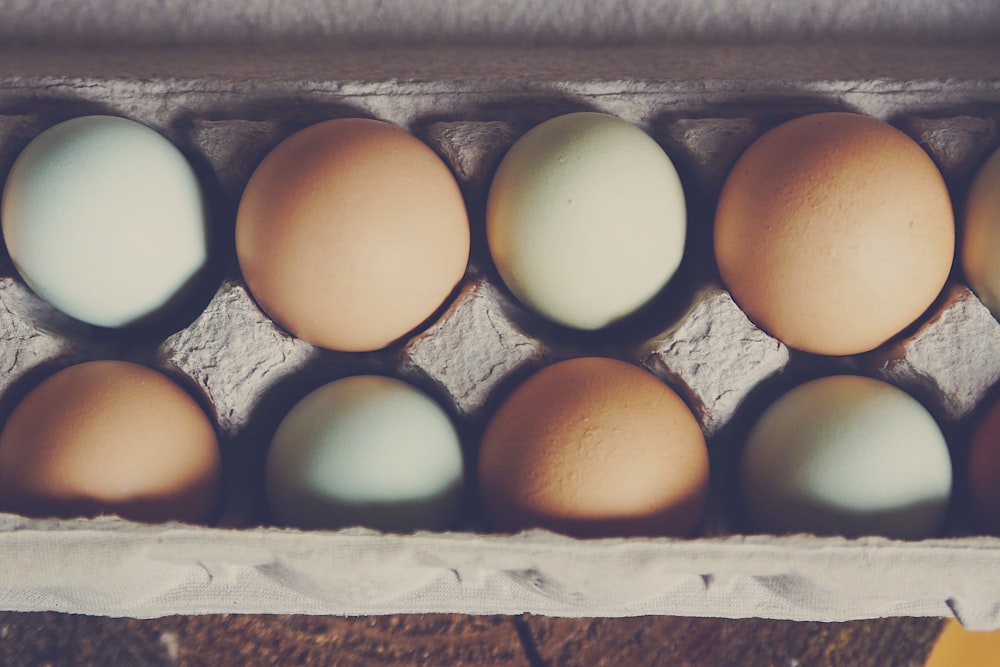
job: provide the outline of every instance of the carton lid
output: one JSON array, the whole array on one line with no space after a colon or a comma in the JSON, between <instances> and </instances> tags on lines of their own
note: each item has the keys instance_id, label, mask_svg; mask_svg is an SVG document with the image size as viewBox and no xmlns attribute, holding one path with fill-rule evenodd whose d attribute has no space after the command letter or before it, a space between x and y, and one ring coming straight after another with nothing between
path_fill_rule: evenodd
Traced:
<instances>
[{"instance_id":1,"label":"carton lid","mask_svg":"<svg viewBox=\"0 0 1000 667\"><path fill-rule=\"evenodd\" d=\"M810 42L817 39L941 43L990 42L1000 33L1000 6L992 0L966 0L958 4L931 0L845 0L833 4L823 0L595 0L591 2L552 2L545 0L387 0L381 3L361 0L305 0L293 3L276 3L265 0L241 1L238 14L226 0L149 2L141 0L85 0L69 3L29 0L0 0L0 43L9 46L146 46L303 47L393 44L564 44L587 45L658 44L687 41L760 43L778 41Z\"/></svg>"}]
</instances>

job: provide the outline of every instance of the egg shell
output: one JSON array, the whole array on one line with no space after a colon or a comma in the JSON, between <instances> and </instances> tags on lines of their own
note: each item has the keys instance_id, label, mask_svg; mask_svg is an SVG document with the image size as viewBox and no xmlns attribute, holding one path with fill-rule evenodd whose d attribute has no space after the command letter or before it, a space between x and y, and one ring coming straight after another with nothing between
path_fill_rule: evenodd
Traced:
<instances>
[{"instance_id":1,"label":"egg shell","mask_svg":"<svg viewBox=\"0 0 1000 667\"><path fill-rule=\"evenodd\" d=\"M70 517L115 514L134 520L152 522L175 520L201 523L212 519L220 493L221 456L214 426L199 405L185 390L162 373L141 365L123 361L92 361L70 366L45 379L17 405L0 434L0 510L32 516Z\"/></svg>"},{"instance_id":2,"label":"egg shell","mask_svg":"<svg viewBox=\"0 0 1000 667\"><path fill-rule=\"evenodd\" d=\"M443 161L425 144L398 127L371 119L347 118L321 122L293 134L268 153L252 175L241 198L236 225L236 246L240 267L249 288L263 310L294 335L319 347L352 352L382 349L417 327L444 303L464 275L469 260L470 230L464 201L457 182Z\"/></svg>"},{"instance_id":3,"label":"egg shell","mask_svg":"<svg viewBox=\"0 0 1000 667\"><path fill-rule=\"evenodd\" d=\"M495 530L510 531L539 527L582 537L640 535L689 535L701 520L706 500L709 466L705 439L691 411L671 388L640 367L614 359L593 357L562 361L540 370L515 389L490 420L482 439L478 467L480 490L490 524Z\"/></svg>"},{"instance_id":4,"label":"egg shell","mask_svg":"<svg viewBox=\"0 0 1000 667\"><path fill-rule=\"evenodd\" d=\"M1000 149L997 149L982 166L977 173L968 193L963 222L961 250L961 264L970 286L995 317L1000 317Z\"/></svg>"},{"instance_id":5,"label":"egg shell","mask_svg":"<svg viewBox=\"0 0 1000 667\"><path fill-rule=\"evenodd\" d=\"M665 287L680 265L686 238L686 207L683 189L671 160L655 141L632 123L605 114L584 112L561 115L542 123L521 137L504 157L492 181L487 202L487 236L491 256L505 284L518 299L543 317L571 328L587 330L601 329L643 308Z\"/></svg>"},{"instance_id":6,"label":"egg shell","mask_svg":"<svg viewBox=\"0 0 1000 667\"><path fill-rule=\"evenodd\" d=\"M209 236L204 199L196 174L184 155L164 137L140 123L114 116L83 116L60 123L39 134L19 155L4 185L0 214L4 238L12 260L24 281L40 296L61 311L84 322L105 327L123 327L144 322L174 308L203 273L209 254Z\"/></svg>"},{"instance_id":7,"label":"egg shell","mask_svg":"<svg viewBox=\"0 0 1000 667\"><path fill-rule=\"evenodd\" d=\"M769 406L754 425L744 447L740 468L740 486L745 510L754 529L774 533L803 532L854 536L872 534L901 539L922 539L939 532L951 497L952 467L948 447L937 423L921 404L901 390L880 380L851 375L821 377L792 389Z\"/></svg>"},{"instance_id":8,"label":"egg shell","mask_svg":"<svg viewBox=\"0 0 1000 667\"><path fill-rule=\"evenodd\" d=\"M460 440L448 415L434 400L406 382L384 376L364 375L338 379L315 390L299 401L281 422L270 444L265 467L265 485L270 510L280 523L308 528L338 528L358 525L389 531L406 532L423 529L445 530L455 522L463 496L464 466Z\"/></svg>"},{"instance_id":9,"label":"egg shell","mask_svg":"<svg viewBox=\"0 0 1000 667\"><path fill-rule=\"evenodd\" d=\"M993 534L1000 534L1000 401L995 400L976 427L971 442L968 457L968 468L965 477L968 481L973 512L977 527Z\"/></svg>"},{"instance_id":10,"label":"egg shell","mask_svg":"<svg viewBox=\"0 0 1000 667\"><path fill-rule=\"evenodd\" d=\"M941 291L951 269L955 243L954 219L950 197L941 174L927 153L904 133L875 118L850 113L834 112L803 116L778 126L753 143L734 165L720 195L715 216L714 241L717 264L724 283L751 320L791 347L823 355L846 355L872 351L922 316Z\"/></svg>"}]
</instances>

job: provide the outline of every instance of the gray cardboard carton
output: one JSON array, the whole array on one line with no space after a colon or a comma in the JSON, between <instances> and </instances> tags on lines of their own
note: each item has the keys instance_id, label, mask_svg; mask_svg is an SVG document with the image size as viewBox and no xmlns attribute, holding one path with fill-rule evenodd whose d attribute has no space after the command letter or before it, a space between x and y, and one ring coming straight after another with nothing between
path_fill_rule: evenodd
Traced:
<instances>
[{"instance_id":1,"label":"gray cardboard carton","mask_svg":"<svg viewBox=\"0 0 1000 667\"><path fill-rule=\"evenodd\" d=\"M957 617L970 628L1000 627L1000 538L977 536L957 506L941 538L906 543L885 538L745 535L729 483L742 432L764 394L781 389L812 373L860 372L885 378L918 396L942 423L957 452L1000 375L1000 327L955 274L945 294L916 328L869 355L821 360L791 352L747 320L719 283L709 253L712 203L732 162L752 140L782 120L818 110L852 110L888 120L919 140L938 162L957 202L979 163L1000 144L1000 62L996 36L1000 19L993 3L920 3L921 13L864 5L866 21L845 10L817 15L818 3L737 3L730 9L663 3L596 3L596 14L552 3L495 3L481 25L462 2L419 3L376 11L365 3L304 3L265 22L262 3L248 2L243 23L217 3L162 5L150 14L126 11L133 3L89 3L45 9L45 3L0 2L0 175L34 134L64 118L90 113L122 114L160 130L190 155L217 196L220 225L229 224L241 190L260 157L293 130L330 117L366 115L399 124L431 144L452 167L466 194L475 235L491 173L506 148L532 125L561 112L590 109L622 116L652 134L678 164L691 204L689 256L679 278L685 294L639 335L624 341L581 343L546 334L492 277L483 248L475 249L466 281L440 317L396 347L360 358L318 350L287 335L257 309L229 255L219 254L221 280L199 310L153 343L110 342L51 316L6 263L0 264L0 402L4 407L42 369L106 355L135 358L191 380L212 404L227 453L228 492L218 526L141 525L110 517L59 521L0 515L0 608L141 617L223 612L349 614L440 612L616 616L662 614L831 621L897 615ZM473 501L455 533L390 535L357 528L310 532L269 526L252 473L276 419L273 397L301 390L300 380L370 370L403 376L442 397L475 449L475 435L498 397L527 373L552 360L583 353L613 355L644 365L679 390L697 415L716 460L709 514L696 538L577 540L538 530L512 536L487 533ZM734 335L755 347L732 350Z\"/></svg>"}]
</instances>

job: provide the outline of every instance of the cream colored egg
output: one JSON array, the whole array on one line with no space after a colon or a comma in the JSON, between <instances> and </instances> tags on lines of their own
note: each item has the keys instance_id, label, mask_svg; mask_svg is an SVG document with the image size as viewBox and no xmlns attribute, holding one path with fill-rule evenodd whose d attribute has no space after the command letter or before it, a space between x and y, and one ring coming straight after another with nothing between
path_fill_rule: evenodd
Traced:
<instances>
[{"instance_id":1,"label":"cream colored egg","mask_svg":"<svg viewBox=\"0 0 1000 667\"><path fill-rule=\"evenodd\" d=\"M621 119L598 113L583 112L564 115L548 120L525 134L504 157L491 184L487 207L487 233L490 252L503 281L520 301L547 319L572 328L588 330L601 329L637 311L650 302L672 278L682 259L686 235L686 205L681 183L672 162L656 142L637 127Z\"/></svg>"}]
</instances>

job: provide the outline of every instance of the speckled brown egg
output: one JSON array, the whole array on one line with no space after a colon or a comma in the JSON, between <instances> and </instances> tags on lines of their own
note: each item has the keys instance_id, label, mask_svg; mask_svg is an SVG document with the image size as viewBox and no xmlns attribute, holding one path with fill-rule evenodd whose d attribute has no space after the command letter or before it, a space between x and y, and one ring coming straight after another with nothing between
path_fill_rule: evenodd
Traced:
<instances>
[{"instance_id":1,"label":"speckled brown egg","mask_svg":"<svg viewBox=\"0 0 1000 667\"><path fill-rule=\"evenodd\" d=\"M247 184L239 206L236 228L236 249L242 273L253 296L266 313L293 335L319 347L351 352L382 349L420 325L441 306L464 275L469 258L470 234L466 207L458 185L446 164L426 145L407 132L388 123L367 119L336 119L309 126L286 139L265 157Z\"/></svg>"},{"instance_id":2,"label":"speckled brown egg","mask_svg":"<svg viewBox=\"0 0 1000 667\"><path fill-rule=\"evenodd\" d=\"M879 120L858 114L835 112L800 117L775 128L753 143L735 164L721 191L714 228L715 255L723 282L752 321L791 347L823 355L846 355L864 352L879 346L918 319L938 296L950 272L955 244L955 228L951 200L941 174L927 153L904 133Z\"/></svg>"},{"instance_id":3,"label":"speckled brown egg","mask_svg":"<svg viewBox=\"0 0 1000 667\"><path fill-rule=\"evenodd\" d=\"M481 495L491 527L506 532L538 527L581 537L651 535L687 536L699 525L704 509L709 472L706 443L695 418L681 398L653 375L633 365L613 359L592 357L567 360L544 368L519 386L492 417L484 434L479 455L478 472Z\"/></svg>"},{"instance_id":4,"label":"speckled brown egg","mask_svg":"<svg viewBox=\"0 0 1000 667\"><path fill-rule=\"evenodd\" d=\"M140 364L118 361L94 361L68 367L43 380L15 408L0 435L0 510L35 517L69 517L114 514L138 521L155 522L173 520L204 523L214 515L219 497L221 458L215 430L206 413L183 388L163 374Z\"/></svg>"}]
</instances>

